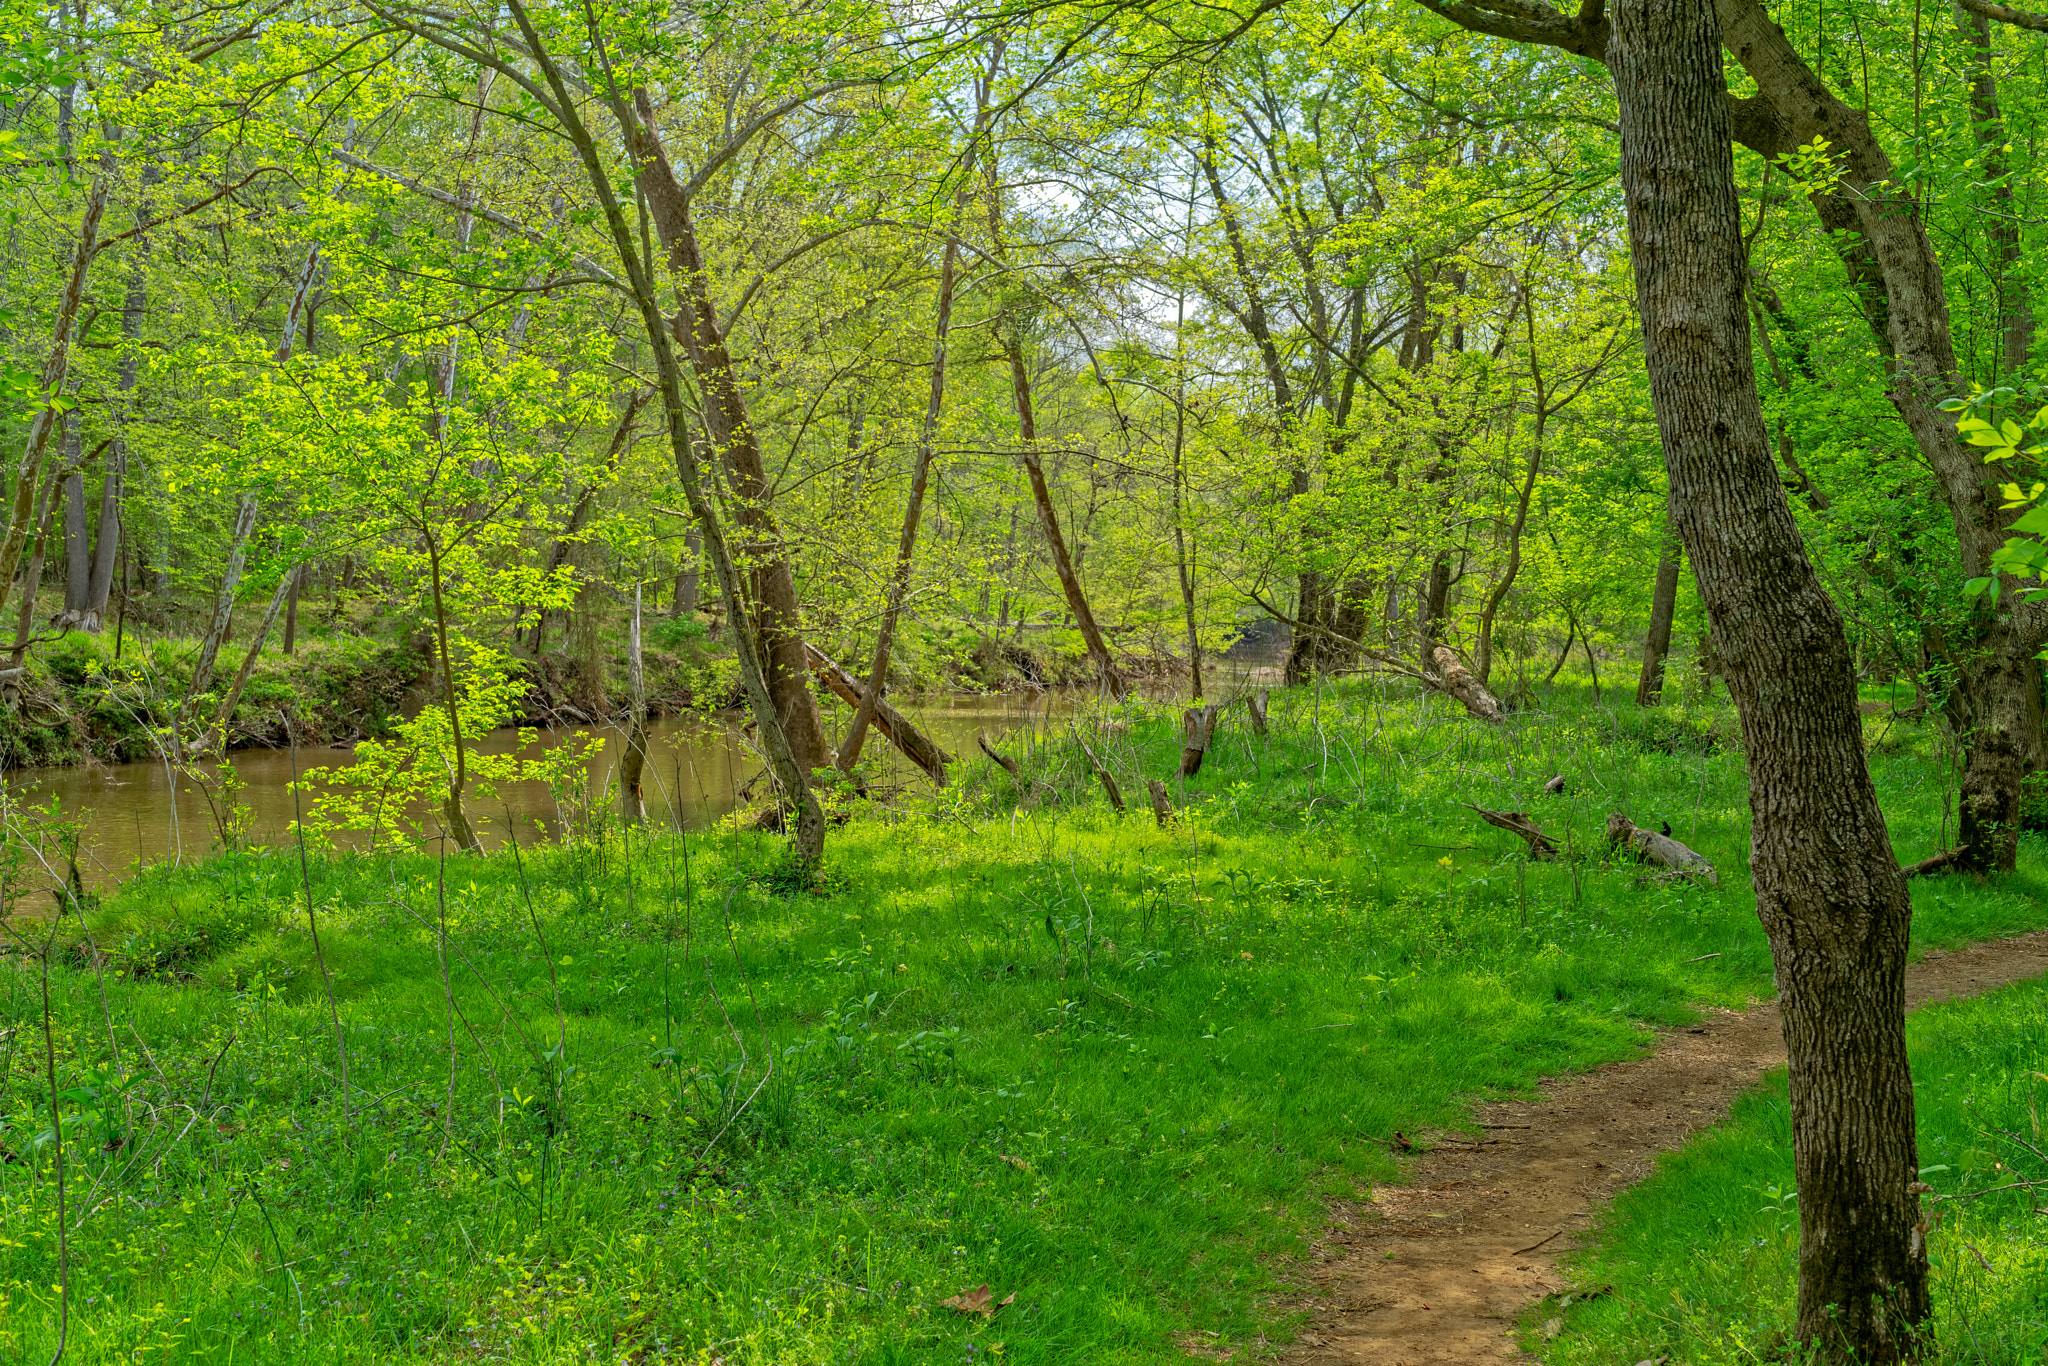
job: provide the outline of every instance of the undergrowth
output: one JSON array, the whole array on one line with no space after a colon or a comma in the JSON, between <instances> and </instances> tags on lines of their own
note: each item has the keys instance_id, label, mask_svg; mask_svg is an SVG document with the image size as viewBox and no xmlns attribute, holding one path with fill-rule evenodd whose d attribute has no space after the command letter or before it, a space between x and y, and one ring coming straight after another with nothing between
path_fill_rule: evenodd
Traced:
<instances>
[{"instance_id":1,"label":"undergrowth","mask_svg":"<svg viewBox=\"0 0 2048 1366\"><path fill-rule=\"evenodd\" d=\"M40 994L47 965L67 1180L69 1362L1148 1362L1180 1359L1180 1342L1255 1351L1292 1331L1281 1305L1327 1198L1398 1174L1387 1140L1463 1126L1473 1099L1523 1092L1540 1076L1631 1055L1700 1002L1737 1003L1770 992L1769 960L1752 911L1739 734L1725 708L1610 709L1560 697L1497 728L1373 684L1276 694L1269 738L1231 711L1196 778L1169 782L1176 820L1155 824L1140 779L1171 774L1179 749L1177 711L1130 703L1079 723L1134 807L1118 816L1065 728L1001 742L1020 774L977 762L927 801L854 808L808 889L777 873L778 846L731 823L705 833L603 828L572 846L479 858L419 854L315 860L304 886L294 850L257 850L142 872L98 905L51 924L16 906L0 984L0 1358L47 1359L59 1329L57 1206ZM2019 878L1922 890L1916 943L1979 938L2041 923L2033 846ZM1937 846L1946 771L1930 733L1910 728L1873 759L1902 857ZM1720 889L1661 881L1607 855L1600 829L1609 810L1670 828L1723 869ZM1458 803L1530 810L1569 857L1540 863Z\"/></svg>"}]
</instances>

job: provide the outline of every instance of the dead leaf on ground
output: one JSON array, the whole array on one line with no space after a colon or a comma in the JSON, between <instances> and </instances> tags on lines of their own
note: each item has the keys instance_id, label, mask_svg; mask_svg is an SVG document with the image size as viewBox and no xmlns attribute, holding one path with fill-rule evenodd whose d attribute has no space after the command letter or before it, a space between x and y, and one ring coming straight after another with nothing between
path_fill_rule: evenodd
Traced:
<instances>
[{"instance_id":1,"label":"dead leaf on ground","mask_svg":"<svg viewBox=\"0 0 2048 1366\"><path fill-rule=\"evenodd\" d=\"M974 1289L941 1301L941 1305L964 1315L976 1315L986 1318L993 1317L996 1312L1014 1302L1017 1295L1013 1292L1000 1301L993 1301L989 1285L984 1284Z\"/></svg>"},{"instance_id":2,"label":"dead leaf on ground","mask_svg":"<svg viewBox=\"0 0 2048 1366\"><path fill-rule=\"evenodd\" d=\"M1000 1160L1012 1166L1021 1171L1031 1174L1036 1175L1035 1170L1024 1159L1011 1155L1005 1154L1000 1156Z\"/></svg>"}]
</instances>

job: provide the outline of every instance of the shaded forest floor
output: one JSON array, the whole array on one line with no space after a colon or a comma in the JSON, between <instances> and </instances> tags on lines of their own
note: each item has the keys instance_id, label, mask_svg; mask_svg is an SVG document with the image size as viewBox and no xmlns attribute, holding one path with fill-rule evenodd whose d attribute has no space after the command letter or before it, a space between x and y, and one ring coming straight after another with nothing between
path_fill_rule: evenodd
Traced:
<instances>
[{"instance_id":1,"label":"shaded forest floor","mask_svg":"<svg viewBox=\"0 0 2048 1366\"><path fill-rule=\"evenodd\" d=\"M1052 732L1015 751L1021 775L965 764L951 788L896 809L857 805L832 833L822 885L791 879L774 844L733 826L701 834L613 830L521 860L362 855L313 862L308 896L291 850L248 852L144 873L59 933L48 976L69 1171L71 1361L1142 1362L1275 1351L1300 1331L1328 1206L1398 1177L1400 1134L1477 1134L1474 1106L1529 1095L1541 1078L1644 1055L1663 1029L1770 994L1770 969L1744 867L1747 815L1734 717L1721 705L1603 708L1568 689L1490 729L1432 698L1349 684L1275 695L1273 735L1255 738L1232 710L1197 778L1171 782L1176 823L1111 813L1071 737ZM25 905L7 930L0 1068L0 1356L47 1356L57 1332L57 1222L37 958ZM2048 924L2039 841L2029 836L2017 877L1916 886L1919 948L2018 933ZM1869 721L1874 771L1902 859L1939 848L1947 768L1937 733L1888 716ZM1178 712L1131 703L1082 723L1127 793L1173 771ZM1610 810L1671 831L1722 868L1721 888L1663 881L1608 853L1602 829ZM1530 811L1570 857L1542 864L1458 803ZM317 912L334 1013L312 953L307 901Z\"/></svg>"}]
</instances>

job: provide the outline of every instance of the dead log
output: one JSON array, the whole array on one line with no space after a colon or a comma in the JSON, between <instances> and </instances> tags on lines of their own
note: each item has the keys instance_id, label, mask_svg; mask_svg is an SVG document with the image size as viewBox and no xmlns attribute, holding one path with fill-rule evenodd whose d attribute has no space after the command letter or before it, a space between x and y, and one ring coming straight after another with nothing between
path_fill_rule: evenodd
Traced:
<instances>
[{"instance_id":1,"label":"dead log","mask_svg":"<svg viewBox=\"0 0 2048 1366\"><path fill-rule=\"evenodd\" d=\"M1698 878L1710 886L1718 887L1718 874L1709 861L1688 847L1663 833L1638 827L1619 814L1610 814L1606 826L1610 846L1625 846L1646 861L1687 876Z\"/></svg>"},{"instance_id":2,"label":"dead log","mask_svg":"<svg viewBox=\"0 0 2048 1366\"><path fill-rule=\"evenodd\" d=\"M1970 847L1960 846L1901 868L1902 877L1912 878L1946 870L1962 862Z\"/></svg>"},{"instance_id":3,"label":"dead log","mask_svg":"<svg viewBox=\"0 0 2048 1366\"><path fill-rule=\"evenodd\" d=\"M1127 808L1119 787L1113 776L1099 760L1076 729L1074 735L1077 744L1091 769L1101 784L1112 807L1120 814L1125 813Z\"/></svg>"},{"instance_id":4,"label":"dead log","mask_svg":"<svg viewBox=\"0 0 2048 1366\"><path fill-rule=\"evenodd\" d=\"M1179 772L1183 778L1194 776L1199 770L1213 734L1220 710L1217 706L1186 708L1183 717L1183 750Z\"/></svg>"},{"instance_id":5,"label":"dead log","mask_svg":"<svg viewBox=\"0 0 2048 1366\"><path fill-rule=\"evenodd\" d=\"M1014 779L1021 781L1021 775L1018 763L991 747L984 732L977 732L977 745L986 756L998 764Z\"/></svg>"},{"instance_id":6,"label":"dead log","mask_svg":"<svg viewBox=\"0 0 2048 1366\"><path fill-rule=\"evenodd\" d=\"M1254 734L1260 738L1266 738L1268 733L1269 690L1259 689L1247 696L1246 701L1247 708Z\"/></svg>"},{"instance_id":7,"label":"dead log","mask_svg":"<svg viewBox=\"0 0 2048 1366\"><path fill-rule=\"evenodd\" d=\"M1499 722L1503 715L1501 705L1447 646L1438 645L1432 652L1431 657L1437 669L1437 685L1462 703L1472 717L1489 722Z\"/></svg>"},{"instance_id":8,"label":"dead log","mask_svg":"<svg viewBox=\"0 0 2048 1366\"><path fill-rule=\"evenodd\" d=\"M1173 809L1167 793L1166 783L1162 780L1147 780L1153 812L1159 826L1164 829L1171 824L1173 817Z\"/></svg>"},{"instance_id":9,"label":"dead log","mask_svg":"<svg viewBox=\"0 0 2048 1366\"><path fill-rule=\"evenodd\" d=\"M1544 784L1542 790L1546 795L1560 796L1565 795L1567 788L1566 776L1560 773Z\"/></svg>"},{"instance_id":10,"label":"dead log","mask_svg":"<svg viewBox=\"0 0 2048 1366\"><path fill-rule=\"evenodd\" d=\"M947 783L946 765L951 758L905 716L885 700L878 698L875 703L873 724L896 749L921 769L940 787ZM805 650L807 661L818 680L843 701L858 711L865 692L864 683L806 641Z\"/></svg>"},{"instance_id":11,"label":"dead log","mask_svg":"<svg viewBox=\"0 0 2048 1366\"><path fill-rule=\"evenodd\" d=\"M1548 861L1558 857L1560 849L1556 842L1542 831L1524 812L1502 812L1467 803L1461 803L1489 824L1515 834L1527 843L1531 860Z\"/></svg>"}]
</instances>

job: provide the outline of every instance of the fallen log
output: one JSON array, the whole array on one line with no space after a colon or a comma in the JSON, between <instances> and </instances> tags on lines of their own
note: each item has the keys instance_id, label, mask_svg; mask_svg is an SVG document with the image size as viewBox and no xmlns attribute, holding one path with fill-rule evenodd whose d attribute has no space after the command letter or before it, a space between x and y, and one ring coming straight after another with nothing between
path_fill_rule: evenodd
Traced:
<instances>
[{"instance_id":1,"label":"fallen log","mask_svg":"<svg viewBox=\"0 0 2048 1366\"><path fill-rule=\"evenodd\" d=\"M1076 729L1073 734L1077 744L1091 769L1101 784L1112 807L1120 814L1125 813L1127 808L1119 787L1113 776L1102 764Z\"/></svg>"},{"instance_id":2,"label":"fallen log","mask_svg":"<svg viewBox=\"0 0 2048 1366\"><path fill-rule=\"evenodd\" d=\"M1162 780L1147 780L1152 808L1159 827L1164 828L1169 826L1173 818L1173 809L1167 793L1166 783Z\"/></svg>"},{"instance_id":3,"label":"fallen log","mask_svg":"<svg viewBox=\"0 0 2048 1366\"><path fill-rule=\"evenodd\" d=\"M1246 697L1246 704L1254 734L1260 738L1265 738L1268 734L1269 690L1259 689Z\"/></svg>"},{"instance_id":4,"label":"fallen log","mask_svg":"<svg viewBox=\"0 0 2048 1366\"><path fill-rule=\"evenodd\" d=\"M1546 795L1560 796L1565 794L1567 789L1566 775L1560 773L1544 784L1542 790Z\"/></svg>"},{"instance_id":5,"label":"fallen log","mask_svg":"<svg viewBox=\"0 0 2048 1366\"><path fill-rule=\"evenodd\" d=\"M977 732L977 745L985 755L999 765L1014 779L1021 781L1021 773L1018 765L1015 761L996 750L990 745L984 732Z\"/></svg>"},{"instance_id":6,"label":"fallen log","mask_svg":"<svg viewBox=\"0 0 2048 1366\"><path fill-rule=\"evenodd\" d=\"M1217 706L1186 708L1183 717L1183 750L1179 772L1183 778L1194 776L1199 770L1213 734L1220 710Z\"/></svg>"},{"instance_id":7,"label":"fallen log","mask_svg":"<svg viewBox=\"0 0 2048 1366\"><path fill-rule=\"evenodd\" d=\"M1460 803L1477 814L1487 823L1517 835L1527 843L1531 860L1546 861L1558 858L1561 849L1554 840L1542 831L1525 813L1496 811L1469 803Z\"/></svg>"},{"instance_id":8,"label":"fallen log","mask_svg":"<svg viewBox=\"0 0 2048 1366\"><path fill-rule=\"evenodd\" d=\"M887 701L877 698L872 723L896 749L921 769L940 787L947 784L946 765L952 758ZM839 698L857 711L865 694L864 683L806 641L806 657L816 677Z\"/></svg>"},{"instance_id":9,"label":"fallen log","mask_svg":"<svg viewBox=\"0 0 2048 1366\"><path fill-rule=\"evenodd\" d=\"M1619 814L1610 814L1606 826L1610 846L1625 846L1644 860L1683 875L1698 878L1710 886L1718 887L1718 874L1709 861L1688 847L1665 834L1637 826Z\"/></svg>"},{"instance_id":10,"label":"fallen log","mask_svg":"<svg viewBox=\"0 0 2048 1366\"><path fill-rule=\"evenodd\" d=\"M1471 673L1448 647L1439 645L1430 653L1437 670L1437 686L1460 701L1474 718L1490 722L1499 722L1503 715L1501 705Z\"/></svg>"},{"instance_id":11,"label":"fallen log","mask_svg":"<svg viewBox=\"0 0 2048 1366\"><path fill-rule=\"evenodd\" d=\"M1910 878L1947 870L1961 862L1970 849L1967 845L1957 847L1901 868L1902 876Z\"/></svg>"}]
</instances>

